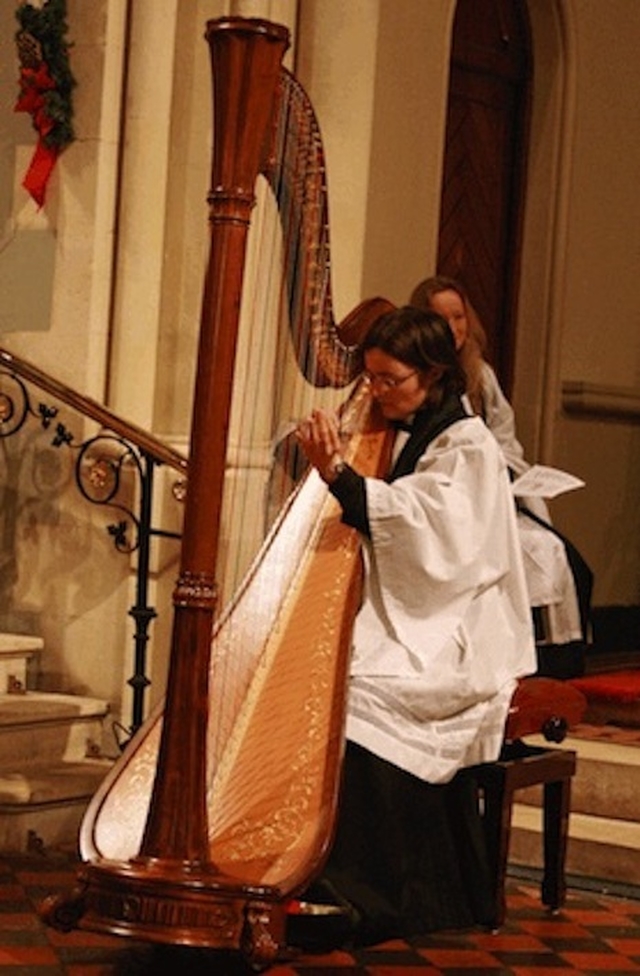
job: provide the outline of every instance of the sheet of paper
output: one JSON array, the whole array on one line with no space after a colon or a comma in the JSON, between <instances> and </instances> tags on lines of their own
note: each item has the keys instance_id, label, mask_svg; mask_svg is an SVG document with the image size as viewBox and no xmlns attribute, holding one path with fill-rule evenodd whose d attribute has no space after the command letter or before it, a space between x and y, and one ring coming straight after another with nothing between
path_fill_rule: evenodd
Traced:
<instances>
[{"instance_id":1,"label":"sheet of paper","mask_svg":"<svg viewBox=\"0 0 640 976\"><path fill-rule=\"evenodd\" d=\"M513 481L512 488L514 495L518 496L539 497L549 499L584 486L585 482L574 476L557 468L541 465L533 465L530 469Z\"/></svg>"}]
</instances>

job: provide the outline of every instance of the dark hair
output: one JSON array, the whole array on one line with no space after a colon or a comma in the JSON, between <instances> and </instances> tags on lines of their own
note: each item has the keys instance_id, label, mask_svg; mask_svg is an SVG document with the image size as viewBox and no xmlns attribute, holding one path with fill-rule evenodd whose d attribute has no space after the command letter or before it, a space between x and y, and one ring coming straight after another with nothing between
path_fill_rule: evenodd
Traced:
<instances>
[{"instance_id":1,"label":"dark hair","mask_svg":"<svg viewBox=\"0 0 640 976\"><path fill-rule=\"evenodd\" d=\"M457 355L452 332L446 320L437 313L410 306L405 306L385 314L377 320L368 332L361 346L362 356L368 350L377 349L415 369L424 372L436 368L442 373L433 386L429 402L439 402L445 394L454 393L460 395L464 393L466 386L466 378Z\"/></svg>"}]
</instances>

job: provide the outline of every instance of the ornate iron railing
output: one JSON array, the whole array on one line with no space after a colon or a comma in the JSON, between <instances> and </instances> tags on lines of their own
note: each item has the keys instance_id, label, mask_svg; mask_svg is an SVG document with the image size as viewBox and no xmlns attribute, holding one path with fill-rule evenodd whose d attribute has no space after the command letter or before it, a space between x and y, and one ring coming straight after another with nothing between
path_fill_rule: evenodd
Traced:
<instances>
[{"instance_id":1,"label":"ornate iron railing","mask_svg":"<svg viewBox=\"0 0 640 976\"><path fill-rule=\"evenodd\" d=\"M118 513L118 521L110 523L106 527L117 550L125 554L136 553L136 599L129 612L135 622L133 674L128 682L133 691L130 734L134 733L143 721L145 692L150 682L145 671L150 622L158 615L149 602L149 586L151 542L154 537L179 538L179 533L162 530L151 525L155 467L166 464L181 474L174 487L174 493L181 501L186 485L187 461L185 457L138 427L123 420L103 406L54 379L23 359L0 348L0 440L16 434L29 422L37 423L52 434L51 443L53 447L67 447L75 453L74 471L77 488L85 499L94 504L108 507ZM35 401L30 390L31 384L99 425L99 433L79 441L60 417L59 406ZM136 511L127 496L132 474L137 480Z\"/></svg>"}]
</instances>

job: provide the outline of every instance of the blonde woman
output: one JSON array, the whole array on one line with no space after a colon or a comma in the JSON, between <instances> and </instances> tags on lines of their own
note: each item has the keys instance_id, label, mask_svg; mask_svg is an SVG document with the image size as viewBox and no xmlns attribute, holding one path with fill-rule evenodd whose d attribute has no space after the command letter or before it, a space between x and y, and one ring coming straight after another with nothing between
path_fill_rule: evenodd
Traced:
<instances>
[{"instance_id":1,"label":"blonde woman","mask_svg":"<svg viewBox=\"0 0 640 976\"><path fill-rule=\"evenodd\" d=\"M565 645L572 649L569 660L541 655L545 661L544 670L559 676L573 676L561 672L581 669L581 659L574 659L575 643L581 644L586 638L586 619L591 588L591 574L578 553L553 529L546 504L539 498L520 498L519 527L531 604L534 609L541 646ZM494 371L485 358L487 341L485 331L464 287L459 281L445 276L434 276L420 282L412 292L410 304L418 308L435 311L447 321L453 333L458 357L467 378L466 392L471 411L482 417L500 446L508 466L515 478L530 468L517 436L514 412L503 392ZM575 585L580 575L580 598Z\"/></svg>"}]
</instances>

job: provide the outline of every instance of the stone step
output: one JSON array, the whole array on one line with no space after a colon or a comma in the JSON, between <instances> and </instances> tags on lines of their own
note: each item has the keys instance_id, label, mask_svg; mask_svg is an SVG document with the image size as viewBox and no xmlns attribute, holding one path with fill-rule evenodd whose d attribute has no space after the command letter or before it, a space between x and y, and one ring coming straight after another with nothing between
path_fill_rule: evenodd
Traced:
<instances>
[{"instance_id":1,"label":"stone step","mask_svg":"<svg viewBox=\"0 0 640 976\"><path fill-rule=\"evenodd\" d=\"M640 825L624 821L572 813L569 822L569 836L566 860L566 873L577 877L600 880L605 888L608 882L637 886L640 878ZM541 811L526 804L515 804L513 814L509 860L513 864L541 868L543 863L541 817Z\"/></svg>"},{"instance_id":2,"label":"stone step","mask_svg":"<svg viewBox=\"0 0 640 976\"><path fill-rule=\"evenodd\" d=\"M35 756L39 762L80 761L89 756L99 755L101 751L103 721L108 713L108 703L100 699L56 693L28 692L22 694L0 695L0 771L19 771L22 765Z\"/></svg>"},{"instance_id":3,"label":"stone step","mask_svg":"<svg viewBox=\"0 0 640 976\"><path fill-rule=\"evenodd\" d=\"M0 632L0 852L11 852L71 845L75 847L81 820L88 804L112 764L112 760L102 757L104 723L109 711L108 703L98 698L30 690L30 675L34 658L43 650L42 638Z\"/></svg>"},{"instance_id":4,"label":"stone step","mask_svg":"<svg viewBox=\"0 0 640 976\"><path fill-rule=\"evenodd\" d=\"M586 740L568 737L559 748L575 749L578 757L576 773L572 781L571 804L572 813L579 813L600 818L636 822L640 822L640 748L636 746L626 746L615 743ZM518 802L538 805L541 793L537 787L518 792ZM540 745L543 741L538 737L530 742Z\"/></svg>"},{"instance_id":5,"label":"stone step","mask_svg":"<svg viewBox=\"0 0 640 976\"><path fill-rule=\"evenodd\" d=\"M23 852L27 850L54 848L76 844L80 824L88 803L112 765L112 761L96 759L79 762L35 763L23 767L20 772L0 773L0 852Z\"/></svg>"},{"instance_id":6,"label":"stone step","mask_svg":"<svg viewBox=\"0 0 640 976\"><path fill-rule=\"evenodd\" d=\"M560 746L577 752L577 769L572 781L571 808L566 866L567 873L586 878L637 885L640 877L640 748L636 745L626 745L568 737ZM518 791L513 813L510 849L510 861L514 864L536 867L542 867L542 787L534 787ZM542 740L532 737L531 744L544 744Z\"/></svg>"},{"instance_id":7,"label":"stone step","mask_svg":"<svg viewBox=\"0 0 640 976\"><path fill-rule=\"evenodd\" d=\"M33 660L43 650L43 641L40 637L0 632L0 695L24 691L28 686L29 667Z\"/></svg>"}]
</instances>

